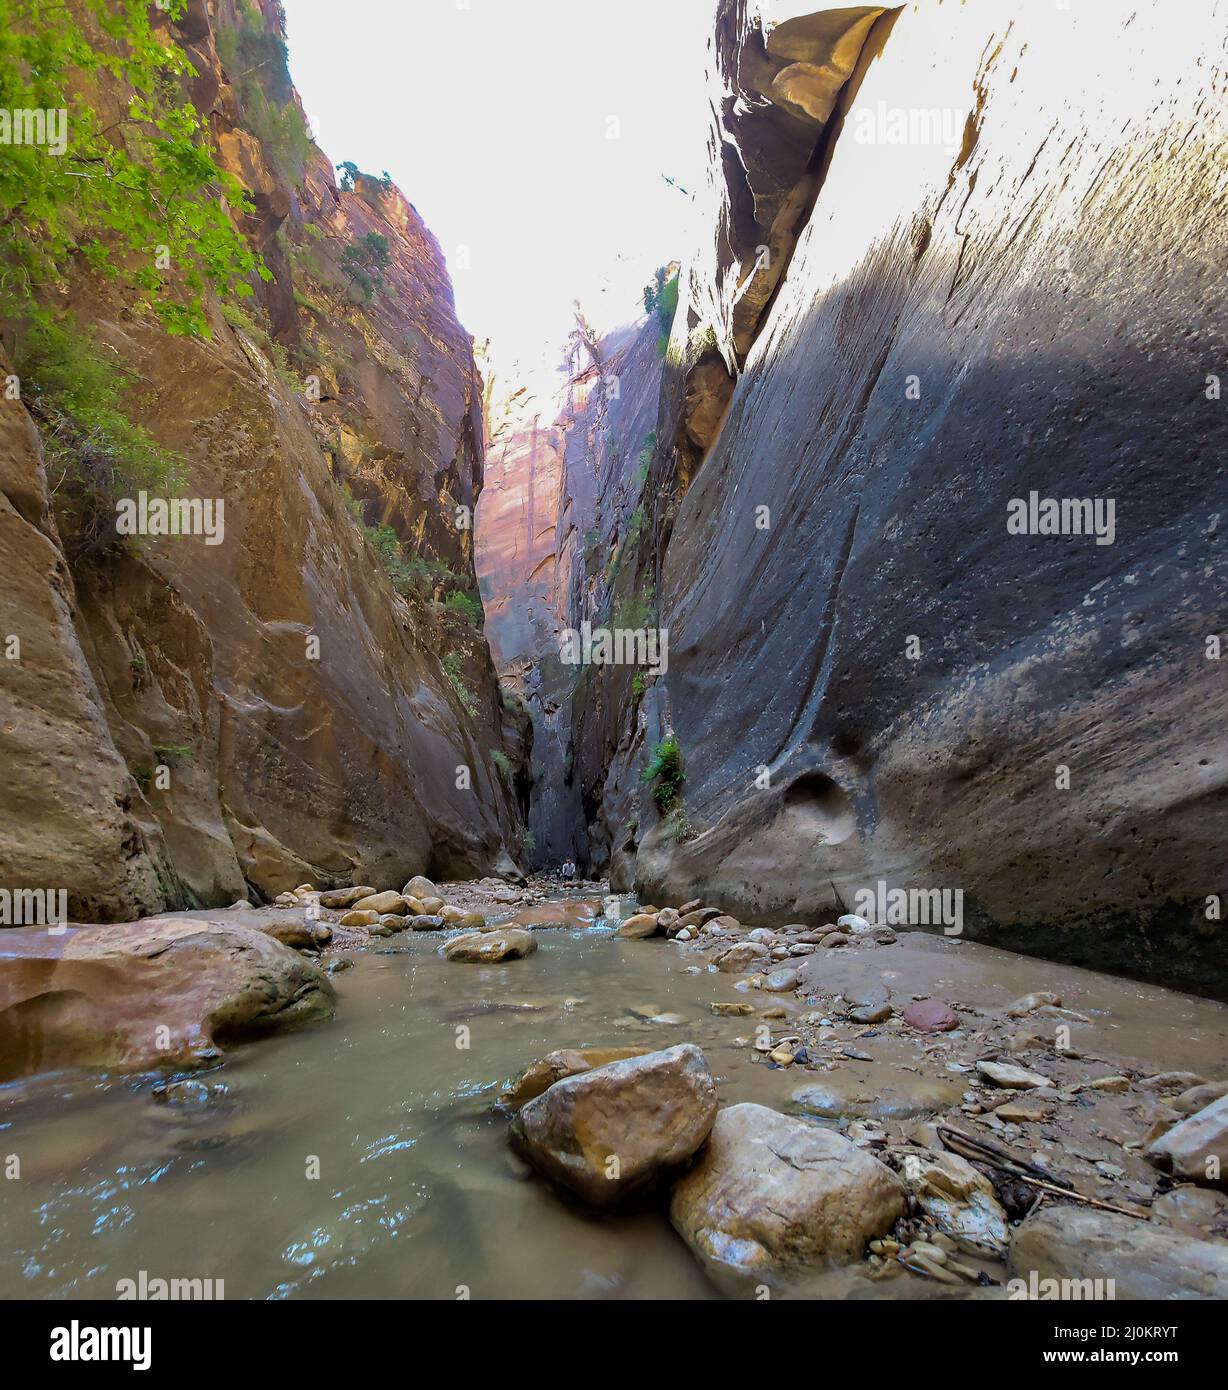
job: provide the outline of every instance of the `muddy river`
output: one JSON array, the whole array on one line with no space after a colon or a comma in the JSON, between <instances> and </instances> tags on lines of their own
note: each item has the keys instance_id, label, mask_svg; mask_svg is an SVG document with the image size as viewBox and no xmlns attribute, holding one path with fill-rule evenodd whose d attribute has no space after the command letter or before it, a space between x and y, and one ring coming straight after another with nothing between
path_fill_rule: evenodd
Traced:
<instances>
[{"instance_id":1,"label":"muddy river","mask_svg":"<svg viewBox=\"0 0 1228 1390\"><path fill-rule=\"evenodd\" d=\"M659 1209L606 1217L591 1216L528 1175L508 1153L505 1117L491 1111L499 1089L520 1067L557 1047L694 1042L704 1049L724 1103L752 1099L782 1107L806 1075L777 1071L754 1059L744 1037L756 1021L714 1016L711 1001L747 999L730 976L695 968L694 958L664 942L621 941L603 918L590 928L541 930L535 955L496 966L444 961L438 935L408 932L346 953L353 965L334 977L340 1000L335 1021L240 1046L214 1071L195 1074L213 1093L166 1098L157 1079L61 1073L0 1087L0 1297L114 1298L121 1280L188 1278L223 1281L224 1298L593 1298L702 1298L716 1295ZM1154 1066L1223 1065L1228 1053L1227 1011L1216 1004L977 948L930 941L912 958L905 942L824 968L884 978L915 972L920 993L945 982L947 992L988 1005L1056 981L1093 1022L1104 1052L1145 1055ZM907 1062L932 1044L883 1037L894 1048L880 1065L838 1067L816 1078L837 1087L859 1086L863 1104L901 1084L905 1093L953 1081L927 1079ZM924 1281L907 1278L879 1294L925 1296ZM20 1177L3 1179L3 1163L12 1153L20 1156ZM807 1008L804 997L788 997L789 1011Z\"/></svg>"}]
</instances>

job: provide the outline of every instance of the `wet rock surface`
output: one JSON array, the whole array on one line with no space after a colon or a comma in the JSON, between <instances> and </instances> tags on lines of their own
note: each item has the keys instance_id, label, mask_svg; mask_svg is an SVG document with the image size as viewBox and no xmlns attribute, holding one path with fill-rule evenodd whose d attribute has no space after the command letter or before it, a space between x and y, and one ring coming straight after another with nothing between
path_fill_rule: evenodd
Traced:
<instances>
[{"instance_id":1,"label":"wet rock surface","mask_svg":"<svg viewBox=\"0 0 1228 1390\"><path fill-rule=\"evenodd\" d=\"M0 935L0 1080L71 1066L131 1071L186 1068L214 1063L228 1043L243 1037L333 1016L334 988L318 968L268 934L232 922L153 917L127 926L79 928L59 938L40 931L19 929Z\"/></svg>"},{"instance_id":2,"label":"wet rock surface","mask_svg":"<svg viewBox=\"0 0 1228 1390\"><path fill-rule=\"evenodd\" d=\"M692 1045L685 1045L604 1065L559 1080L522 1108L511 1125L512 1142L518 1150L547 1176L598 1208L611 1206L668 1179L690 1159L711 1131L717 1107L715 1087L702 1053Z\"/></svg>"},{"instance_id":3,"label":"wet rock surface","mask_svg":"<svg viewBox=\"0 0 1228 1390\"><path fill-rule=\"evenodd\" d=\"M878 1161L837 1134L751 1103L722 1109L696 1167L674 1187L669 1218L717 1284L729 1292L746 1293L748 1285L779 1283L791 1275L826 1264L848 1263L860 1259L867 1241L885 1233L904 1212L904 1192L897 1178Z\"/></svg>"},{"instance_id":4,"label":"wet rock surface","mask_svg":"<svg viewBox=\"0 0 1228 1390\"><path fill-rule=\"evenodd\" d=\"M1024 1222L1011 1240L1010 1275L1020 1280L1076 1280L1091 1290L1112 1278L1115 1297L1121 1299L1228 1298L1228 1243L1195 1239L1149 1223L1106 1212L1063 1208L1048 1210ZM1067 1285L1067 1297L1074 1296Z\"/></svg>"}]
</instances>

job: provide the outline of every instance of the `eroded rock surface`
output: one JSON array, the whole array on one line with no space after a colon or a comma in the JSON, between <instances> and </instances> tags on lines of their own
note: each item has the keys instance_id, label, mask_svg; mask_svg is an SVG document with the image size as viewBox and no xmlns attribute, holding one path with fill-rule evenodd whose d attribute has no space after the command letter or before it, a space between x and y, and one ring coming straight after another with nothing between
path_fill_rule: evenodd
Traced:
<instances>
[{"instance_id":1,"label":"eroded rock surface","mask_svg":"<svg viewBox=\"0 0 1228 1390\"><path fill-rule=\"evenodd\" d=\"M415 210L395 187L362 176L347 190L314 146L301 170L285 170L248 128L238 82L218 54L219 29L235 23L232 7L193 6L176 31L196 67L190 94L208 118L220 161L250 190L255 209L243 226L273 273L239 315L211 304L212 342L172 336L130 310L111 284L80 278L71 297L76 318L141 386L124 403L133 420L186 460L181 494L225 502L223 540L175 535L79 555L57 526L30 417L21 401L1 400L0 550L5 562L4 631L22 640L22 660L0 662L0 717L11 759L0 795L0 886L66 888L73 920L108 920L277 893L301 882L400 881L421 870L459 877L507 864L520 830L517 798L491 760L509 738L493 666L481 635L442 608L444 594L473 591L472 530L457 518L474 507L482 482L481 392L470 339L457 320L443 254ZM371 303L358 302L342 256L368 237L383 238L389 257ZM389 527L417 576L399 592L362 528ZM256 23L281 36L279 7L262 0ZM455 767L473 766L473 787L457 789ZM275 97L297 111L293 88ZM170 789L154 775L168 766Z\"/></svg>"},{"instance_id":2,"label":"eroded rock surface","mask_svg":"<svg viewBox=\"0 0 1228 1390\"><path fill-rule=\"evenodd\" d=\"M558 1081L522 1108L511 1125L512 1144L544 1174L596 1207L607 1207L638 1194L676 1173L692 1156L710 1132L717 1109L715 1086L701 1051L690 1044L602 1065Z\"/></svg>"},{"instance_id":3,"label":"eroded rock surface","mask_svg":"<svg viewBox=\"0 0 1228 1390\"><path fill-rule=\"evenodd\" d=\"M1050 1208L1025 1221L1013 1235L1009 1261L1011 1277L1026 1280L1080 1280L1089 1288L1112 1278L1116 1299L1228 1298L1228 1242L1203 1240L1129 1217L1077 1207Z\"/></svg>"},{"instance_id":4,"label":"eroded rock surface","mask_svg":"<svg viewBox=\"0 0 1228 1390\"><path fill-rule=\"evenodd\" d=\"M335 998L331 983L316 966L263 931L229 922L179 918L150 918L130 925L77 928L61 936L22 928L0 934L0 1080L72 1066L129 1071L200 1066L217 1059L228 1040L331 1016Z\"/></svg>"},{"instance_id":5,"label":"eroded rock surface","mask_svg":"<svg viewBox=\"0 0 1228 1390\"><path fill-rule=\"evenodd\" d=\"M719 1288L731 1294L745 1294L753 1284L777 1285L801 1273L861 1259L867 1240L883 1235L904 1212L904 1192L896 1176L880 1162L833 1131L749 1102L721 1109L696 1167L676 1184L671 1201L670 1220Z\"/></svg>"}]
</instances>

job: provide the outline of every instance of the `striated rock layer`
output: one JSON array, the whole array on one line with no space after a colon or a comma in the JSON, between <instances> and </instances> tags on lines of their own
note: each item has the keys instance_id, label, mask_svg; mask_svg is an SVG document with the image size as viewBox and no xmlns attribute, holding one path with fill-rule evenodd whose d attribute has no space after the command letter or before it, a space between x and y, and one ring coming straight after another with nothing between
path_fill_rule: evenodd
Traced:
<instances>
[{"instance_id":1,"label":"striated rock layer","mask_svg":"<svg viewBox=\"0 0 1228 1390\"><path fill-rule=\"evenodd\" d=\"M0 887L69 890L71 916L103 921L281 891L301 882L395 881L423 871L450 878L511 867L520 825L517 797L492 760L506 746L517 757L522 730L506 717L489 651L465 610L477 614L471 515L482 484L481 389L469 337L457 321L443 254L415 211L391 184L359 176L346 192L316 148L295 168L248 129L243 85L218 54L240 20L234 5L191 5L177 31L197 70L189 95L207 119L221 162L249 188L255 208L244 227L274 275L242 309L212 307L213 341L172 338L131 311L113 285L78 284L70 307L141 383L125 403L132 417L187 462L181 495L225 501L223 543L182 535L78 553L60 533L36 433L21 403L2 400L0 555L6 574L0 630L21 639L22 659L0 662L0 717L8 767L0 799ZM388 252L374 297L364 303L343 253L370 236L383 238ZM279 6L263 0L259 22L280 36Z\"/></svg>"},{"instance_id":2,"label":"striated rock layer","mask_svg":"<svg viewBox=\"0 0 1228 1390\"><path fill-rule=\"evenodd\" d=\"M721 169L709 246L689 262L664 370L640 565L669 634L670 672L639 700L626 696L622 670L589 673L582 756L601 763L585 786L625 786L637 797L636 884L656 903L701 896L751 921L822 920L878 886L960 891L960 931L996 943L1221 994L1228 988L1219 914L1228 758L1219 728L1224 664L1213 657L1228 588L1218 554L1228 423L1216 386L1228 354L1218 292L1227 198L1224 102L1228 5L1199 0L1179 27L1164 7L920 4L886 13L794 7L766 30L754 5L726 0L717 17L713 148ZM1113 506L1112 535L1011 533L1007 516L1032 495ZM685 766L681 813L664 823L634 780L658 728L677 732ZM608 854L609 811L586 794L592 864ZM777 280L755 285L763 245Z\"/></svg>"}]
</instances>

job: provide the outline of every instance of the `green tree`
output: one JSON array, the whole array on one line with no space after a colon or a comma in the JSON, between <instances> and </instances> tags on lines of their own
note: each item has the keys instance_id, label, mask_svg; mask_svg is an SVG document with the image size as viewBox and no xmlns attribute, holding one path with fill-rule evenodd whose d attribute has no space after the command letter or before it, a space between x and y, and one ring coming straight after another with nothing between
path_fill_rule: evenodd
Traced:
<instances>
[{"instance_id":1,"label":"green tree","mask_svg":"<svg viewBox=\"0 0 1228 1390\"><path fill-rule=\"evenodd\" d=\"M210 336L204 307L206 292L251 294L250 275L271 278L230 218L252 209L239 181L219 169L205 140L200 114L183 98L182 83L194 72L184 52L150 22L154 10L142 0L81 0L73 12L60 0L0 0L0 109L67 112L67 142L60 155L46 144L9 144L0 163L0 317L37 315L39 298L63 286L80 263L121 280L138 291L138 309L153 311L170 332ZM107 123L90 102L89 92L105 87L122 92L123 114ZM166 0L161 10L173 19L182 12L184 0Z\"/></svg>"},{"instance_id":2,"label":"green tree","mask_svg":"<svg viewBox=\"0 0 1228 1390\"><path fill-rule=\"evenodd\" d=\"M364 302L371 303L382 283L382 272L391 262L390 246L387 238L377 232L369 232L359 240L346 246L340 255L340 263L349 281L360 289Z\"/></svg>"}]
</instances>

